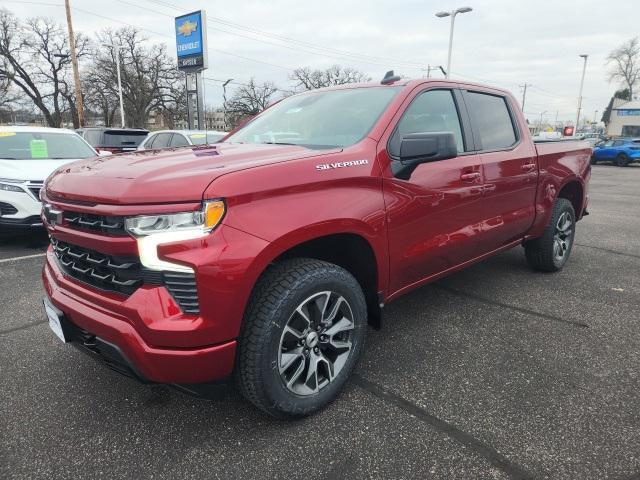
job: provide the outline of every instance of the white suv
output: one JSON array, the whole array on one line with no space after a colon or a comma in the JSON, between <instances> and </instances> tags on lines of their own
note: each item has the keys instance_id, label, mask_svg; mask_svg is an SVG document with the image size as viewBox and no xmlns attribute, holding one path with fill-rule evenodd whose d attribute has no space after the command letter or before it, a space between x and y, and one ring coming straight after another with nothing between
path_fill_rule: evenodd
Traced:
<instances>
[{"instance_id":1,"label":"white suv","mask_svg":"<svg viewBox=\"0 0 640 480\"><path fill-rule=\"evenodd\" d=\"M13 230L23 230L41 226L39 192L46 178L55 170L64 164L77 160L97 156L96 151L76 133L70 130L39 127L0 127L0 234Z\"/></svg>"}]
</instances>

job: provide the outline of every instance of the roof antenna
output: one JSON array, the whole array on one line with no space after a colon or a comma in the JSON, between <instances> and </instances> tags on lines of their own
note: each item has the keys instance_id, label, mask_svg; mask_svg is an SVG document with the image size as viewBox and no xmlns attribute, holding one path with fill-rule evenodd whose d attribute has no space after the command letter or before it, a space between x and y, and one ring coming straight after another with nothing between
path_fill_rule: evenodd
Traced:
<instances>
[{"instance_id":1,"label":"roof antenna","mask_svg":"<svg viewBox=\"0 0 640 480\"><path fill-rule=\"evenodd\" d=\"M397 75L394 75L394 71L390 69L385 75L382 81L381 80L381 84L385 85L393 83L397 81L401 80L401 77Z\"/></svg>"}]
</instances>

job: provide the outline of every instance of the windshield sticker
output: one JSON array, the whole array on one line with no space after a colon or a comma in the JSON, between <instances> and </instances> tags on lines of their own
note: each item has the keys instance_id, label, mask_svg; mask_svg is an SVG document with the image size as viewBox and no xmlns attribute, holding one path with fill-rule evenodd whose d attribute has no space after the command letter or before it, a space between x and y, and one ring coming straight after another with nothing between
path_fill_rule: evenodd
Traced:
<instances>
[{"instance_id":1,"label":"windshield sticker","mask_svg":"<svg viewBox=\"0 0 640 480\"><path fill-rule=\"evenodd\" d=\"M46 140L36 139L32 139L29 144L30 148L30 152L32 159L39 159L48 158L48 153L47 144Z\"/></svg>"},{"instance_id":2,"label":"windshield sticker","mask_svg":"<svg viewBox=\"0 0 640 480\"><path fill-rule=\"evenodd\" d=\"M365 159L363 160L358 160L350 161L316 165L316 169L319 171L341 168L357 166L363 165L367 165L369 162Z\"/></svg>"},{"instance_id":3,"label":"windshield sticker","mask_svg":"<svg viewBox=\"0 0 640 480\"><path fill-rule=\"evenodd\" d=\"M192 134L188 136L190 136L190 138L204 138L207 136L204 134Z\"/></svg>"},{"instance_id":4,"label":"windshield sticker","mask_svg":"<svg viewBox=\"0 0 640 480\"><path fill-rule=\"evenodd\" d=\"M0 138L5 137L15 136L17 134L14 132L0 132Z\"/></svg>"}]
</instances>

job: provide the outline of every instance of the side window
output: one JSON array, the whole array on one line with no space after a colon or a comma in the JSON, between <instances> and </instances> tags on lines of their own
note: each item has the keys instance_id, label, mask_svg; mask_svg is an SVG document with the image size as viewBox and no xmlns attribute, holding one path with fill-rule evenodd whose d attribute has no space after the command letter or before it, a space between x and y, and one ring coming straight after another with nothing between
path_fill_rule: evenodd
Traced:
<instances>
[{"instance_id":1,"label":"side window","mask_svg":"<svg viewBox=\"0 0 640 480\"><path fill-rule=\"evenodd\" d=\"M163 148L168 147L171 139L172 134L170 133L161 133L156 135L156 137L153 142L153 148Z\"/></svg>"},{"instance_id":2,"label":"side window","mask_svg":"<svg viewBox=\"0 0 640 480\"><path fill-rule=\"evenodd\" d=\"M514 126L506 101L504 97L488 94L473 92L467 92L465 99L470 113L475 120L475 124L477 127L482 150L496 150L508 148L514 145L517 140L517 136Z\"/></svg>"},{"instance_id":3,"label":"side window","mask_svg":"<svg viewBox=\"0 0 640 480\"><path fill-rule=\"evenodd\" d=\"M401 118L389 143L389 150L392 155L397 156L400 150L400 143L403 135L414 133L439 132L449 132L453 133L456 141L458 152L463 152L465 148L460 121L453 95L450 90L430 90L420 94L412 101Z\"/></svg>"},{"instance_id":4,"label":"side window","mask_svg":"<svg viewBox=\"0 0 640 480\"><path fill-rule=\"evenodd\" d=\"M616 147L622 146L625 142L621 140L617 140L613 142L613 146Z\"/></svg>"},{"instance_id":5,"label":"side window","mask_svg":"<svg viewBox=\"0 0 640 480\"><path fill-rule=\"evenodd\" d=\"M614 141L608 140L610 141L606 141L603 145L605 147L609 147L613 146Z\"/></svg>"},{"instance_id":6,"label":"side window","mask_svg":"<svg viewBox=\"0 0 640 480\"><path fill-rule=\"evenodd\" d=\"M174 147L180 147L184 146L189 145L189 143L185 137L182 134L174 133L171 142L171 146Z\"/></svg>"},{"instance_id":7,"label":"side window","mask_svg":"<svg viewBox=\"0 0 640 480\"><path fill-rule=\"evenodd\" d=\"M144 142L144 147L145 149L149 149L153 148L153 145L157 137L157 135L150 135Z\"/></svg>"}]
</instances>

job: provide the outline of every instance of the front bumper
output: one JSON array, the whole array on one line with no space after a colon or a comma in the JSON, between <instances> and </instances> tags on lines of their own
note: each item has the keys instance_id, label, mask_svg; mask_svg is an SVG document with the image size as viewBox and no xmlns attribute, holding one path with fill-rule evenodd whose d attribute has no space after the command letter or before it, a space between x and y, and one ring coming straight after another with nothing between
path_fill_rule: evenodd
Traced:
<instances>
[{"instance_id":1,"label":"front bumper","mask_svg":"<svg viewBox=\"0 0 640 480\"><path fill-rule=\"evenodd\" d=\"M42 276L46 294L49 300L62 314L78 335L71 335L77 344L83 338L90 338L92 343L98 344L92 352L107 358L102 358L112 368L146 382L180 384L198 384L226 378L232 373L236 350L236 340L216 344L194 347L170 347L153 345L144 340L129 318L122 314L127 307L109 309L94 300L101 300L92 289L64 277L56 264L53 253L49 250ZM143 310L146 302L154 302L159 305L170 300L162 296L164 289L160 288L142 288L128 299L138 296L134 301ZM163 333L170 336L180 336L180 331L172 332L171 328L186 327L181 321L171 325L171 319L159 317L149 328L158 329L158 324L164 326L165 330L156 334ZM197 331L198 321L192 318L191 329ZM117 297L109 299L103 294L101 299L117 302ZM145 307L153 309L150 303Z\"/></svg>"}]
</instances>

